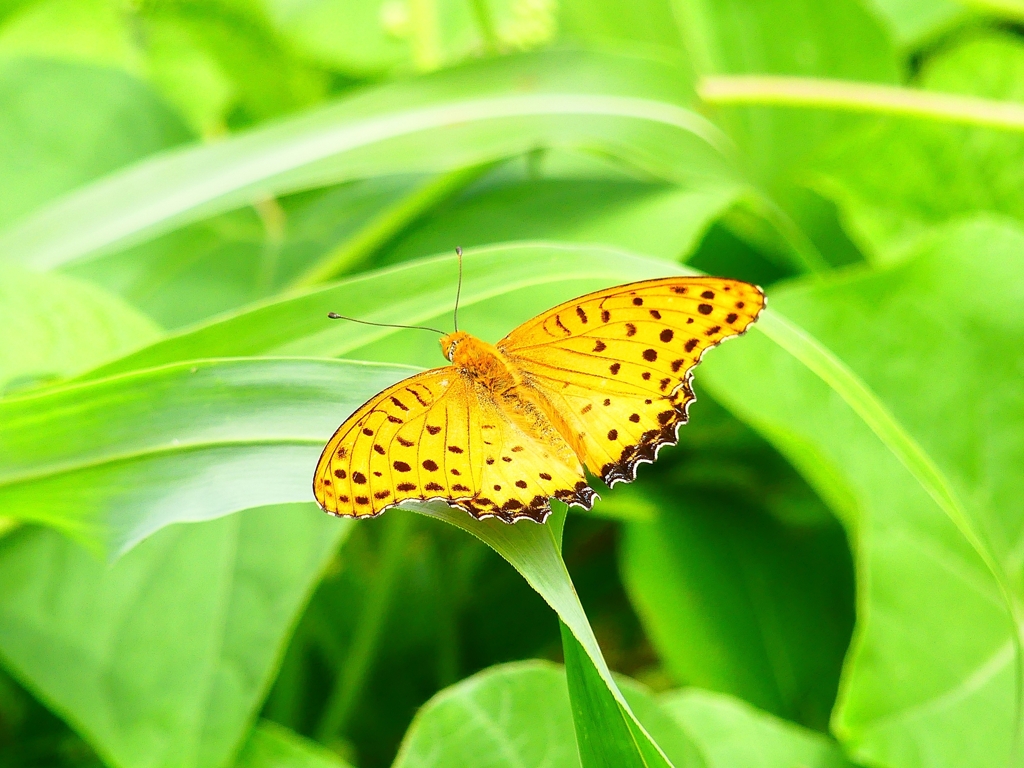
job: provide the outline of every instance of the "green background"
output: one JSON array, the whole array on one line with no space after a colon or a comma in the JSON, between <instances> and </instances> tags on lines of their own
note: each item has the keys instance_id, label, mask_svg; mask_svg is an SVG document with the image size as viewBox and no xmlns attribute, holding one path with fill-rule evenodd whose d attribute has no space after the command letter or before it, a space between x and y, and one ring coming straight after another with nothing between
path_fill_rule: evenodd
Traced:
<instances>
[{"instance_id":1,"label":"green background","mask_svg":"<svg viewBox=\"0 0 1024 768\"><path fill-rule=\"evenodd\" d=\"M685 768L1022 768L1024 752L1024 2L996 0L0 0L0 765L71 768L344 768L674 766ZM757 282L770 305L751 333L710 353L697 373L691 423L634 484L606 491L591 513L559 511L546 526L482 524L440 508L399 509L359 524L327 517L311 501L310 478L323 443L344 418L379 389L444 359L430 334L326 321L328 310L379 322L451 327L459 244L466 252L459 326L491 342L543 309L591 290L649 277L701 272ZM730 105L709 95L707 77L790 75L884 86L907 103L935 93L960 97L951 113L907 115L896 106L768 105L764 94ZM1011 110L1002 127L978 124L990 107Z\"/></svg>"}]
</instances>

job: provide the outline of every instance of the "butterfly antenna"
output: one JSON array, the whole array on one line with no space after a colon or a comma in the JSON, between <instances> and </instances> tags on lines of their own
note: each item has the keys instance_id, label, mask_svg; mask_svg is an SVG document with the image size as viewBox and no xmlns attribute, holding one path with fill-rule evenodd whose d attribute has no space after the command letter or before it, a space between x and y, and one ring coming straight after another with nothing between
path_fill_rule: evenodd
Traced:
<instances>
[{"instance_id":1,"label":"butterfly antenna","mask_svg":"<svg viewBox=\"0 0 1024 768\"><path fill-rule=\"evenodd\" d=\"M367 321L341 315L331 311L327 316L331 319L339 319L372 326L381 327L385 327L403 329L411 329L431 331L440 335L445 335L443 331L434 328L421 326L381 323Z\"/></svg>"},{"instance_id":2,"label":"butterfly antenna","mask_svg":"<svg viewBox=\"0 0 1024 768\"><path fill-rule=\"evenodd\" d=\"M453 317L454 328L457 333L458 327L457 318L463 278L463 252L461 246L456 246L455 250L458 258L458 262L459 270L457 292Z\"/></svg>"}]
</instances>

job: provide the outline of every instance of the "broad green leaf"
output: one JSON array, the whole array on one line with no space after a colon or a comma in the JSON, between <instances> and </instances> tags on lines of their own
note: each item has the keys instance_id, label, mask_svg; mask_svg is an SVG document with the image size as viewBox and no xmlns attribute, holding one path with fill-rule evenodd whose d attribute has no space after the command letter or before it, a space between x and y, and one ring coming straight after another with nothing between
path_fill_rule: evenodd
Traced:
<instances>
[{"instance_id":1,"label":"broad green leaf","mask_svg":"<svg viewBox=\"0 0 1024 768\"><path fill-rule=\"evenodd\" d=\"M89 377L108 375L190 359L253 355L298 355L365 357L430 366L444 363L434 339L421 331L405 331L326 320L329 311L376 322L450 327L459 266L453 253L352 277L335 285L259 305L184 330L92 373ZM527 242L466 250L460 309L464 328L489 341L496 341L520 323L560 302L592 290L624 282L681 273L679 265L598 246ZM381 295L389 296L386 304L379 301Z\"/></svg>"},{"instance_id":2,"label":"broad green leaf","mask_svg":"<svg viewBox=\"0 0 1024 768\"><path fill-rule=\"evenodd\" d=\"M1024 157L1024 137L1018 133L975 127L953 126L926 119L909 120L894 117L877 119L841 137L814 164L810 182L840 205L850 231L864 251L881 263L897 260L929 229L976 212L991 211L1024 219L1024 192L1016 169ZM1024 101L1024 46L1017 37L1002 33L990 33L970 38L928 60L921 76L925 89L1019 102Z\"/></svg>"},{"instance_id":3,"label":"broad green leaf","mask_svg":"<svg viewBox=\"0 0 1024 768\"><path fill-rule=\"evenodd\" d=\"M685 728L680 727L680 723L661 707L658 700L648 687L630 678L616 674L616 680L637 719L665 755L660 757L652 751L650 742L644 741L631 720L630 727L642 751L648 765L664 765L664 757L668 758L675 768L708 768L707 763L696 742Z\"/></svg>"},{"instance_id":4,"label":"broad green leaf","mask_svg":"<svg viewBox=\"0 0 1024 768\"><path fill-rule=\"evenodd\" d=\"M827 727L852 623L852 582L845 538L835 523L785 525L738 493L735 480L730 491L714 494L706 488L669 485L669 479L661 477L655 497L659 514L650 522L633 522L626 527L621 570L633 602L662 661L675 680L736 695L778 715L820 728ZM786 494L762 481L762 499ZM793 505L800 504L795 487L789 493ZM688 460L695 472L699 450Z\"/></svg>"},{"instance_id":5,"label":"broad green leaf","mask_svg":"<svg viewBox=\"0 0 1024 768\"><path fill-rule=\"evenodd\" d=\"M897 69L892 43L876 18L857 0L834 0L823 4L814 0L675 0L688 48L699 74L787 74L888 82L895 82ZM792 174L809 153L849 118L821 113L808 114L769 107L739 107L720 110L720 118L744 152L758 179L774 185Z\"/></svg>"},{"instance_id":6,"label":"broad green leaf","mask_svg":"<svg viewBox=\"0 0 1024 768\"><path fill-rule=\"evenodd\" d=\"M379 390L414 371L408 368L337 361L296 359L240 359L229 361L196 361L0 401L0 506L9 517L46 523L64 531L91 546L119 554L162 527L175 523L208 520L255 505L312 500L311 474L324 444L341 421Z\"/></svg>"},{"instance_id":7,"label":"broad green leaf","mask_svg":"<svg viewBox=\"0 0 1024 768\"><path fill-rule=\"evenodd\" d=\"M234 764L234 768L350 768L350 766L333 753L286 728L265 720L260 722L250 735Z\"/></svg>"},{"instance_id":8,"label":"broad green leaf","mask_svg":"<svg viewBox=\"0 0 1024 768\"><path fill-rule=\"evenodd\" d=\"M441 692L422 707L408 731L392 768L421 768L456 765L468 768L518 766L525 768L574 768L581 765L573 732L573 721L565 673L561 668L546 662L528 661L491 667ZM649 718L652 729L659 729L674 746L671 756L676 766L702 768L703 764L689 743L686 734L662 712L648 691L631 680L621 679L623 689L637 711Z\"/></svg>"},{"instance_id":9,"label":"broad green leaf","mask_svg":"<svg viewBox=\"0 0 1024 768\"><path fill-rule=\"evenodd\" d=\"M772 296L773 307L802 325L838 358L814 371L837 388L831 388L766 340L753 336L741 355L728 345L705 366L704 380L716 397L774 441L815 484L829 474L850 491L838 510L849 528L859 575L858 626L832 725L856 760L905 768L1005 764L1019 717L1017 643L1002 589L1008 589L1016 606L1022 591L1017 554L1024 531L1018 514L1024 409L1019 386L1019 355L1007 354L1024 346L1024 320L1019 299L1024 234L1007 222L981 219L941 233L914 258L886 272L853 274L818 285L798 285ZM769 323L763 330L787 342Z\"/></svg>"},{"instance_id":10,"label":"broad green leaf","mask_svg":"<svg viewBox=\"0 0 1024 768\"><path fill-rule=\"evenodd\" d=\"M699 746L709 768L837 768L852 768L836 743L819 733L805 729L758 710L743 701L724 695L692 688L663 694L658 698L661 705Z\"/></svg>"},{"instance_id":11,"label":"broad green leaf","mask_svg":"<svg viewBox=\"0 0 1024 768\"><path fill-rule=\"evenodd\" d=\"M575 768L580 765L573 730L573 722L564 672L550 663L531 661L492 667L441 692L422 707L411 724L392 768L439 768L456 765L472 768L503 768L514 765L530 768Z\"/></svg>"},{"instance_id":12,"label":"broad green leaf","mask_svg":"<svg viewBox=\"0 0 1024 768\"><path fill-rule=\"evenodd\" d=\"M59 195L150 154L191 138L183 123L143 84L121 72L76 63L29 59L0 59L0 226L9 226L14 220ZM4 249L2 259L10 254Z\"/></svg>"},{"instance_id":13,"label":"broad green leaf","mask_svg":"<svg viewBox=\"0 0 1024 768\"><path fill-rule=\"evenodd\" d=\"M735 185L736 175L722 154L729 144L711 123L683 106L691 96L673 67L633 58L566 52L551 52L490 60L405 82L385 85L291 119L213 144L166 153L76 192L0 237L0 252L33 268L45 269L144 239L215 213L240 207L258 198L374 175L443 171L507 157L545 146L581 146L625 159L658 178L688 184Z\"/></svg>"},{"instance_id":14,"label":"broad green leaf","mask_svg":"<svg viewBox=\"0 0 1024 768\"><path fill-rule=\"evenodd\" d=\"M86 282L57 274L39 275L8 265L0 265L0 328L5 329L0 336L0 398L20 388L56 380L77 374L100 363L152 342L160 333L155 324L119 299Z\"/></svg>"},{"instance_id":15,"label":"broad green leaf","mask_svg":"<svg viewBox=\"0 0 1024 768\"><path fill-rule=\"evenodd\" d=\"M321 513L312 505L259 508L203 524L171 527L150 538L111 567L53 531L23 528L0 541L0 658L18 679L82 734L112 768L176 768L224 766L240 746L272 677L288 633L320 573L348 526Z\"/></svg>"}]
</instances>

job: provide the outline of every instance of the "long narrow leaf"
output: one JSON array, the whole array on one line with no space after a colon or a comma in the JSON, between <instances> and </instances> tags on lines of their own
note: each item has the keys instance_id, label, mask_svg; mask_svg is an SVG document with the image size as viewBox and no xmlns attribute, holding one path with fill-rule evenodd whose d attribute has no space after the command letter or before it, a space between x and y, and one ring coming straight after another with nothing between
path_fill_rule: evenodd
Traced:
<instances>
[{"instance_id":1,"label":"long narrow leaf","mask_svg":"<svg viewBox=\"0 0 1024 768\"><path fill-rule=\"evenodd\" d=\"M379 87L309 113L216 143L169 152L126 169L59 200L0 237L0 253L35 269L46 269L144 239L207 216L251 203L258 198L364 177L407 172L439 172L482 163L546 146L572 146L598 150L629 160L657 177L695 184L737 184L737 178L723 157L730 143L709 121L683 106L689 96L680 71L639 59L558 52L492 60L410 81Z\"/></svg>"},{"instance_id":2,"label":"long narrow leaf","mask_svg":"<svg viewBox=\"0 0 1024 768\"><path fill-rule=\"evenodd\" d=\"M312 500L311 473L323 445L341 419L382 388L415 371L407 367L305 359L238 359L227 361L199 361L143 371L0 402L0 507L11 518L45 523L67 532L96 549L120 553L167 524L211 519L254 506Z\"/></svg>"},{"instance_id":3,"label":"long narrow leaf","mask_svg":"<svg viewBox=\"0 0 1024 768\"><path fill-rule=\"evenodd\" d=\"M560 554L557 539L561 534L561 520L554 515L548 524L540 525L525 521L510 526L496 519L475 520L462 511L435 502L428 505L420 505L417 510L443 520L472 534L487 544L515 567L531 586L554 609L581 647L628 720L627 725L637 744L644 742L643 752L647 765L672 765L637 719L615 681L601 651ZM659 762L651 762L653 754Z\"/></svg>"}]
</instances>

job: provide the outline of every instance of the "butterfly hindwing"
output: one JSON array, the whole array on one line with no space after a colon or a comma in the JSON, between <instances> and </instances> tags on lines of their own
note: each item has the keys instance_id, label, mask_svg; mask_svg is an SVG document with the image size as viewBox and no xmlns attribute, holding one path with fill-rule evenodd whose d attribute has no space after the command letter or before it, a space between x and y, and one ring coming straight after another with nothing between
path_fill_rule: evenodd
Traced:
<instances>
[{"instance_id":1,"label":"butterfly hindwing","mask_svg":"<svg viewBox=\"0 0 1024 768\"><path fill-rule=\"evenodd\" d=\"M634 480L637 464L654 460L661 445L676 443L678 427L686 422L688 405L694 398L690 383L692 372L706 350L727 338L743 333L765 306L762 290L744 282L719 278L695 277L651 280L608 289L565 303L520 326L497 346L534 386L541 390L565 421L589 470L609 484Z\"/></svg>"},{"instance_id":2,"label":"butterfly hindwing","mask_svg":"<svg viewBox=\"0 0 1024 768\"><path fill-rule=\"evenodd\" d=\"M496 516L510 522L523 516L542 522L550 511L548 500L551 495L568 503L590 506L594 492L586 485L581 465L560 437L532 434L528 424L513 411L502 407L477 384L450 366L420 373L389 388L362 406L338 429L323 452L314 479L314 493L322 508L335 515L360 517L373 516L405 500L442 499L479 517Z\"/></svg>"}]
</instances>

